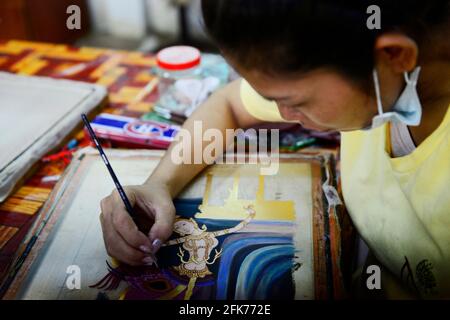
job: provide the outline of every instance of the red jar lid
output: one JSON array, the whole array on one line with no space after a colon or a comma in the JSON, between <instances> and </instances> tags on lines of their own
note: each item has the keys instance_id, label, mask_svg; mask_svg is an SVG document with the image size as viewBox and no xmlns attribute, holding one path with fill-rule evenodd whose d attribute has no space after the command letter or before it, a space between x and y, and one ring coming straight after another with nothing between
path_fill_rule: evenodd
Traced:
<instances>
[{"instance_id":1,"label":"red jar lid","mask_svg":"<svg viewBox=\"0 0 450 320\"><path fill-rule=\"evenodd\" d=\"M201 55L199 50L193 47L187 46L174 46L163 49L157 53L157 63L160 68L169 70L178 71L185 70L196 66L200 64L201 59Z\"/></svg>"}]
</instances>

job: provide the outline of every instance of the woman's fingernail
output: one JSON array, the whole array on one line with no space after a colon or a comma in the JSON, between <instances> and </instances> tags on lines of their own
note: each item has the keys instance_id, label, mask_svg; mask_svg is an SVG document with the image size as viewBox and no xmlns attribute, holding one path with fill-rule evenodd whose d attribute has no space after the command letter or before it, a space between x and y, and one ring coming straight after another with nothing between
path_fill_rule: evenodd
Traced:
<instances>
[{"instance_id":1,"label":"woman's fingernail","mask_svg":"<svg viewBox=\"0 0 450 320\"><path fill-rule=\"evenodd\" d=\"M160 248L162 244L161 240L157 239L155 239L152 243L153 252L156 253Z\"/></svg>"},{"instance_id":2,"label":"woman's fingernail","mask_svg":"<svg viewBox=\"0 0 450 320\"><path fill-rule=\"evenodd\" d=\"M151 250L148 246L142 245L138 248L145 253L151 253Z\"/></svg>"},{"instance_id":3,"label":"woman's fingernail","mask_svg":"<svg viewBox=\"0 0 450 320\"><path fill-rule=\"evenodd\" d=\"M149 257L145 257L142 261L145 265L150 266L154 264L155 262L153 258L148 256Z\"/></svg>"}]
</instances>

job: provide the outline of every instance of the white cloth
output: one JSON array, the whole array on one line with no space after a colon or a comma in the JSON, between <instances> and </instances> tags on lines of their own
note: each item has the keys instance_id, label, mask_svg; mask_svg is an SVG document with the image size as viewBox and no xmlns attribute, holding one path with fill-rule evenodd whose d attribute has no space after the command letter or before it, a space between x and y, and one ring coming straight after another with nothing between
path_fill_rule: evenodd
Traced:
<instances>
[{"instance_id":1,"label":"white cloth","mask_svg":"<svg viewBox=\"0 0 450 320\"><path fill-rule=\"evenodd\" d=\"M392 156L396 158L399 157L405 156L413 152L417 148L412 138L409 130L407 125L403 123L397 122L391 122L390 127L391 144L391 148Z\"/></svg>"}]
</instances>

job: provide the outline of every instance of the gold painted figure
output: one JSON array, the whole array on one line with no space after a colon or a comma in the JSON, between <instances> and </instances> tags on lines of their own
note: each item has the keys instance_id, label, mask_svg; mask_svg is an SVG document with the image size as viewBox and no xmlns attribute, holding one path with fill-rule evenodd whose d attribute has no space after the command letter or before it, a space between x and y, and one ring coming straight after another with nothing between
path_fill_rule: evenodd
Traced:
<instances>
[{"instance_id":1,"label":"gold painted figure","mask_svg":"<svg viewBox=\"0 0 450 320\"><path fill-rule=\"evenodd\" d=\"M244 208L248 214L246 218L234 227L227 229L212 232L208 232L205 224L200 228L194 219L178 218L174 224L174 231L182 237L166 242L163 246L182 244L177 255L180 258L181 264L175 268L180 275L184 275L190 278L185 296L185 300L190 299L197 278L202 278L213 273L208 268L208 266L214 264L220 256L223 251L215 249L219 242L216 238L220 236L239 231L243 228L254 218L256 213L252 205L249 205ZM210 255L214 249L214 256L210 261ZM183 259L187 250L188 255L188 259Z\"/></svg>"}]
</instances>

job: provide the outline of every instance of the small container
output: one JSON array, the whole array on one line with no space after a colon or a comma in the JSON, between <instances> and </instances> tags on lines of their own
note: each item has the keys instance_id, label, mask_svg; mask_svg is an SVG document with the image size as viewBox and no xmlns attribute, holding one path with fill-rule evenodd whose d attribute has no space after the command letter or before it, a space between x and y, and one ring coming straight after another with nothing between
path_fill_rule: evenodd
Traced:
<instances>
[{"instance_id":1,"label":"small container","mask_svg":"<svg viewBox=\"0 0 450 320\"><path fill-rule=\"evenodd\" d=\"M154 106L153 111L166 118L181 123L202 103L208 98L208 96L220 87L228 82L228 77L229 73L228 66L223 58L218 55L204 54L202 55L198 49L187 46L172 46L159 51L156 58L158 66L154 68L154 74L160 78L158 86L159 99Z\"/></svg>"},{"instance_id":2,"label":"small container","mask_svg":"<svg viewBox=\"0 0 450 320\"><path fill-rule=\"evenodd\" d=\"M187 46L172 46L159 51L156 58L157 63L157 67L154 72L159 76L160 80L158 87L159 95L163 96L171 85L172 86L177 80L184 79L200 79L201 71L200 65L201 61L201 54L199 50L193 47Z\"/></svg>"}]
</instances>

